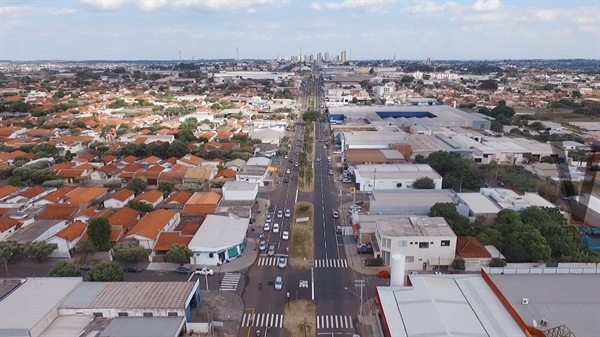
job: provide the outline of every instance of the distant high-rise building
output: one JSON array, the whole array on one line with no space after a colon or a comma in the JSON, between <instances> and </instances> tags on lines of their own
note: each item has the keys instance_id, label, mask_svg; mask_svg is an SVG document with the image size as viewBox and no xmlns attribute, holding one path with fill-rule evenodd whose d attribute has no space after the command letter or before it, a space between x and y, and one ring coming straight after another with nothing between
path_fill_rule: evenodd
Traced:
<instances>
[{"instance_id":1,"label":"distant high-rise building","mask_svg":"<svg viewBox=\"0 0 600 337\"><path fill-rule=\"evenodd\" d=\"M429 66L433 65L432 64L431 58L428 57L426 61L426 64Z\"/></svg>"},{"instance_id":2,"label":"distant high-rise building","mask_svg":"<svg viewBox=\"0 0 600 337\"><path fill-rule=\"evenodd\" d=\"M341 63L345 63L347 60L346 55L346 51L342 51L340 55L340 61Z\"/></svg>"},{"instance_id":3,"label":"distant high-rise building","mask_svg":"<svg viewBox=\"0 0 600 337\"><path fill-rule=\"evenodd\" d=\"M330 60L329 52L325 52L324 60L325 62L329 62Z\"/></svg>"},{"instance_id":4,"label":"distant high-rise building","mask_svg":"<svg viewBox=\"0 0 600 337\"><path fill-rule=\"evenodd\" d=\"M314 58L313 54L310 54L309 57L308 61L312 63L313 61L314 63Z\"/></svg>"},{"instance_id":5,"label":"distant high-rise building","mask_svg":"<svg viewBox=\"0 0 600 337\"><path fill-rule=\"evenodd\" d=\"M340 55L336 55L335 62L338 63L340 62Z\"/></svg>"},{"instance_id":6,"label":"distant high-rise building","mask_svg":"<svg viewBox=\"0 0 600 337\"><path fill-rule=\"evenodd\" d=\"M316 61L318 62L316 63L322 63L323 59L322 58L322 54L319 52L317 55Z\"/></svg>"},{"instance_id":7,"label":"distant high-rise building","mask_svg":"<svg viewBox=\"0 0 600 337\"><path fill-rule=\"evenodd\" d=\"M393 60L394 64L396 61L396 56L394 53Z\"/></svg>"}]
</instances>

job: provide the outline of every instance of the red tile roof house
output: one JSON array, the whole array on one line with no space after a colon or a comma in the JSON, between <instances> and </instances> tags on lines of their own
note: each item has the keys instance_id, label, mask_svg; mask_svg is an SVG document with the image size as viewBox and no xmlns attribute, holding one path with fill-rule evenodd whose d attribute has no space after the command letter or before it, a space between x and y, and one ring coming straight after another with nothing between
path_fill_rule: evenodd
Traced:
<instances>
[{"instance_id":1,"label":"red tile roof house","mask_svg":"<svg viewBox=\"0 0 600 337\"><path fill-rule=\"evenodd\" d=\"M45 196L57 190L56 188L52 189L47 189L41 186L33 186L35 187L28 188L23 191L16 193L9 197L4 199L0 203L0 208L19 208L27 203L32 202Z\"/></svg>"},{"instance_id":2,"label":"red tile roof house","mask_svg":"<svg viewBox=\"0 0 600 337\"><path fill-rule=\"evenodd\" d=\"M104 198L103 204L105 208L122 208L126 206L131 201L135 200L135 192L127 189L123 188Z\"/></svg>"},{"instance_id":3,"label":"red tile roof house","mask_svg":"<svg viewBox=\"0 0 600 337\"><path fill-rule=\"evenodd\" d=\"M71 258L71 251L75 248L77 244L80 240L85 232L87 228L87 224L79 221L75 221L77 222L72 222L65 227L48 240L46 240L47 243L56 244L58 248L49 256L56 258Z\"/></svg>"},{"instance_id":4,"label":"red tile roof house","mask_svg":"<svg viewBox=\"0 0 600 337\"><path fill-rule=\"evenodd\" d=\"M141 194L134 199L133 202L143 202L152 205L154 208L160 203L164 200L164 195L161 191L155 190L151 190Z\"/></svg>"},{"instance_id":5,"label":"red tile roof house","mask_svg":"<svg viewBox=\"0 0 600 337\"><path fill-rule=\"evenodd\" d=\"M456 250L456 254L465 260L466 271L480 271L482 267L487 267L492 258L491 253L487 249L476 237L468 236L457 236Z\"/></svg>"},{"instance_id":6,"label":"red tile roof house","mask_svg":"<svg viewBox=\"0 0 600 337\"><path fill-rule=\"evenodd\" d=\"M124 239L127 240L136 240L140 246L146 249L153 250L156 242L160 233L164 231L168 232L173 230L181 222L180 214L169 210L157 210L146 214L133 228L132 228L125 234Z\"/></svg>"}]
</instances>

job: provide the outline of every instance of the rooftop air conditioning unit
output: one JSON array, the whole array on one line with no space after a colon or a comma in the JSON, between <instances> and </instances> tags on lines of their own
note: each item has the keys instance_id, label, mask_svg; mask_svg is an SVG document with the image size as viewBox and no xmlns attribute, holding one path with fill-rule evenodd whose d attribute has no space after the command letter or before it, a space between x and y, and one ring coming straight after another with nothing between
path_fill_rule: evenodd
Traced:
<instances>
[{"instance_id":1,"label":"rooftop air conditioning unit","mask_svg":"<svg viewBox=\"0 0 600 337\"><path fill-rule=\"evenodd\" d=\"M524 305L528 305L529 303L529 299L527 298L522 298L522 300L521 304Z\"/></svg>"}]
</instances>

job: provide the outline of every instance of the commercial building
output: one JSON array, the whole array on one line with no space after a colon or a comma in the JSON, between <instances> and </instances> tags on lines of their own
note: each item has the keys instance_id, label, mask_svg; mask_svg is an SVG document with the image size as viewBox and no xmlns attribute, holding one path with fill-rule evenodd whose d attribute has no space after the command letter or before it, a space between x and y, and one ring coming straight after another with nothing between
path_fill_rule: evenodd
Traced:
<instances>
[{"instance_id":1,"label":"commercial building","mask_svg":"<svg viewBox=\"0 0 600 337\"><path fill-rule=\"evenodd\" d=\"M421 270L446 269L452 262L455 257L457 237L443 217L408 216L396 215L368 215L358 214L360 242L371 241L375 255L379 255L383 260L388 265L392 254L401 254L406 256L406 270Z\"/></svg>"},{"instance_id":2,"label":"commercial building","mask_svg":"<svg viewBox=\"0 0 600 337\"><path fill-rule=\"evenodd\" d=\"M496 217L497 213L504 209L509 209L519 211L534 206L555 208L557 206L548 201L536 193L530 193L526 192L522 196L512 190L503 188L481 188L479 192L459 193L457 195L459 202L467 205L469 209L469 216L476 217L485 217L488 221L492 221Z\"/></svg>"},{"instance_id":3,"label":"commercial building","mask_svg":"<svg viewBox=\"0 0 600 337\"><path fill-rule=\"evenodd\" d=\"M236 177L236 181L242 181L252 183L257 183L261 186L264 186L266 180L272 180L269 174L269 167L271 163L271 159L264 157L253 157L248 160L245 165L240 168L237 172Z\"/></svg>"},{"instance_id":4,"label":"commercial building","mask_svg":"<svg viewBox=\"0 0 600 337\"><path fill-rule=\"evenodd\" d=\"M431 178L435 184L435 189L442 189L443 178L427 164L385 164L383 165L357 165L351 169L358 187L362 191L371 191L381 189L387 190L408 189L412 189L412 185L417 179L425 177Z\"/></svg>"},{"instance_id":5,"label":"commercial building","mask_svg":"<svg viewBox=\"0 0 600 337\"><path fill-rule=\"evenodd\" d=\"M247 245L247 234L249 226L249 218L241 218L231 214L227 216L213 215L209 213L204 221L192 239L188 246L193 253L189 263L196 265L209 265L213 266L228 262L240 256Z\"/></svg>"},{"instance_id":6,"label":"commercial building","mask_svg":"<svg viewBox=\"0 0 600 337\"><path fill-rule=\"evenodd\" d=\"M9 279L0 281L1 294L0 301L0 336L6 337L75 336L98 337L129 337L144 336L153 337L178 336L187 329L187 323L191 322L192 309L200 304L199 281L193 282L83 282L82 278L44 278Z\"/></svg>"},{"instance_id":7,"label":"commercial building","mask_svg":"<svg viewBox=\"0 0 600 337\"><path fill-rule=\"evenodd\" d=\"M386 336L401 337L434 336L467 336L490 337L512 337L525 336L525 331L511 315L511 311L506 308L485 280L483 276L472 274L468 275L410 275L406 286L384 287L377 287L376 296L383 328Z\"/></svg>"},{"instance_id":8,"label":"commercial building","mask_svg":"<svg viewBox=\"0 0 600 337\"><path fill-rule=\"evenodd\" d=\"M400 190L375 190L369 198L368 203L368 210L370 214L394 215L410 215L427 216L431 209L431 207L437 203L457 203L457 209L460 215L469 216L469 209L467 205L463 203L457 202L456 194L453 190L447 189L428 190L416 189L402 189Z\"/></svg>"},{"instance_id":9,"label":"commercial building","mask_svg":"<svg viewBox=\"0 0 600 337\"><path fill-rule=\"evenodd\" d=\"M457 127L464 127L479 130L489 130L491 126L491 120L489 120L474 114L470 114L449 106L442 106L353 106L333 107L329 108L329 119L336 123L346 123L353 120L360 120L368 124L404 127L410 127L415 125L434 126Z\"/></svg>"},{"instance_id":10,"label":"commercial building","mask_svg":"<svg viewBox=\"0 0 600 337\"><path fill-rule=\"evenodd\" d=\"M400 152L394 149L349 149L344 151L345 160L348 165L365 164L401 164L406 162L404 155Z\"/></svg>"}]
</instances>

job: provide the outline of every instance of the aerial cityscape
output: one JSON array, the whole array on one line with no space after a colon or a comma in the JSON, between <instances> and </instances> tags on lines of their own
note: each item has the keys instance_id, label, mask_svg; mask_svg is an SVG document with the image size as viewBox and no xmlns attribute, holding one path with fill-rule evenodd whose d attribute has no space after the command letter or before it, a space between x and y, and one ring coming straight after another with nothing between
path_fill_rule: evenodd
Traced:
<instances>
[{"instance_id":1,"label":"aerial cityscape","mask_svg":"<svg viewBox=\"0 0 600 337\"><path fill-rule=\"evenodd\" d=\"M0 337L322 337L521 337L600 337L600 178L600 9L598 1L549 2L469 1L390 1L152 0L12 1L0 1L0 329Z\"/></svg>"}]
</instances>

